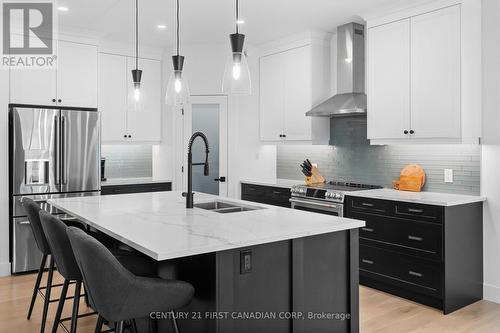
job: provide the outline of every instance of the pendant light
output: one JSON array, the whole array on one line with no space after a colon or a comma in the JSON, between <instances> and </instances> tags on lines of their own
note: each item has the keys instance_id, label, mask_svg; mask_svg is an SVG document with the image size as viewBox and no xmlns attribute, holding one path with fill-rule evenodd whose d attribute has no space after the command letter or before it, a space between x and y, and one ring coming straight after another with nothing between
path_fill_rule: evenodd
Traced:
<instances>
[{"instance_id":1,"label":"pendant light","mask_svg":"<svg viewBox=\"0 0 500 333\"><path fill-rule=\"evenodd\" d=\"M251 94L251 82L250 73L244 49L244 45L245 35L239 33L239 25L244 22L239 18L239 0L236 0L236 33L229 35L231 49L231 53L227 60L224 73L222 88L223 93L230 94Z\"/></svg>"},{"instance_id":2,"label":"pendant light","mask_svg":"<svg viewBox=\"0 0 500 333\"><path fill-rule=\"evenodd\" d=\"M179 33L180 27L180 11L179 0L176 0L176 55L172 56L173 67L173 71L171 75L167 86L166 99L166 103L170 105L184 105L188 103L189 95L189 89L185 75L183 72L184 56L180 55L180 37Z\"/></svg>"},{"instance_id":3,"label":"pendant light","mask_svg":"<svg viewBox=\"0 0 500 333\"><path fill-rule=\"evenodd\" d=\"M142 71L138 67L139 40L139 8L138 1L140 0L135 0L135 69L131 70L132 74L133 88L131 94L131 100L134 110L141 111L143 108L144 93L141 89L141 85Z\"/></svg>"}]
</instances>

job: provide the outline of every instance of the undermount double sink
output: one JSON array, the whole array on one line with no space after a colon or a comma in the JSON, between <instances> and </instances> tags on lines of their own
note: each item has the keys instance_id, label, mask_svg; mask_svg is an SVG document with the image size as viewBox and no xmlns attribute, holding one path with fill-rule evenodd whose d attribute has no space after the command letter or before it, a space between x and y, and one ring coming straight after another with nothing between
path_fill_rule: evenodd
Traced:
<instances>
[{"instance_id":1,"label":"undermount double sink","mask_svg":"<svg viewBox=\"0 0 500 333\"><path fill-rule=\"evenodd\" d=\"M262 207L243 205L229 202L225 201L215 200L213 201L194 204L194 207L215 212L224 214L227 213L232 213L250 211L256 210L263 209Z\"/></svg>"}]
</instances>

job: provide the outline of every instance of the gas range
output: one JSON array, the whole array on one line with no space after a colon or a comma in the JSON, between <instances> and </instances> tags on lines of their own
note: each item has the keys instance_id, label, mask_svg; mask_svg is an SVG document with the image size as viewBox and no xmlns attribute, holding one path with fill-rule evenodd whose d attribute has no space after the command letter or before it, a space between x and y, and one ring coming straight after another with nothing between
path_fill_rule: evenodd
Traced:
<instances>
[{"instance_id":1,"label":"gas range","mask_svg":"<svg viewBox=\"0 0 500 333\"><path fill-rule=\"evenodd\" d=\"M329 202L343 204L345 196L348 192L371 189L383 188L380 186L363 184L351 182L346 182L332 181L322 184L316 184L311 186L303 185L296 185L291 188L291 194L292 198L301 198L325 202Z\"/></svg>"}]
</instances>

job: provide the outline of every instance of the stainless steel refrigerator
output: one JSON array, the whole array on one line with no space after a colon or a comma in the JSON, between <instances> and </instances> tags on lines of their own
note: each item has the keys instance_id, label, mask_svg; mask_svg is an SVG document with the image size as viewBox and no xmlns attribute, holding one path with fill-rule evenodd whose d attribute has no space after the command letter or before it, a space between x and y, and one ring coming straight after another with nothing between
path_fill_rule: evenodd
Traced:
<instances>
[{"instance_id":1,"label":"stainless steel refrigerator","mask_svg":"<svg viewBox=\"0 0 500 333\"><path fill-rule=\"evenodd\" d=\"M21 197L29 197L36 201L45 209L54 214L63 214L46 203L48 199L58 197L98 195L100 190L100 157L99 114L96 109L89 109L61 107L31 106L12 103L9 107L10 175L10 211L11 251L12 273L19 273L38 269L42 253L37 249L30 225L21 203Z\"/></svg>"}]
</instances>

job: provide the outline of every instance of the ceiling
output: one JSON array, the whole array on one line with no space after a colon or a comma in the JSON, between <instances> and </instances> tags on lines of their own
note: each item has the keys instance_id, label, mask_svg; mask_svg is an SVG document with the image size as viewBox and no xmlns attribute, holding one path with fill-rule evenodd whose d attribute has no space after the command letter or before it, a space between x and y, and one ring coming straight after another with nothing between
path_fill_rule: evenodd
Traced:
<instances>
[{"instance_id":1,"label":"ceiling","mask_svg":"<svg viewBox=\"0 0 500 333\"><path fill-rule=\"evenodd\" d=\"M254 44L260 44L310 29L335 32L336 26L354 20L359 20L361 14L397 5L409 5L416 0L240 0L240 17L245 21L240 30L247 35L247 42ZM103 39L126 43L131 43L134 39L134 0L59 0L57 5L68 7L68 11L59 13L59 26L61 32L86 34ZM184 43L223 42L227 40L227 35L234 31L234 0L180 0L181 8L181 38ZM175 11L175 0L139 0L140 12L140 41L142 45L162 48L170 45L175 31L174 15ZM157 24L164 24L168 27L163 30L157 28Z\"/></svg>"}]
</instances>

